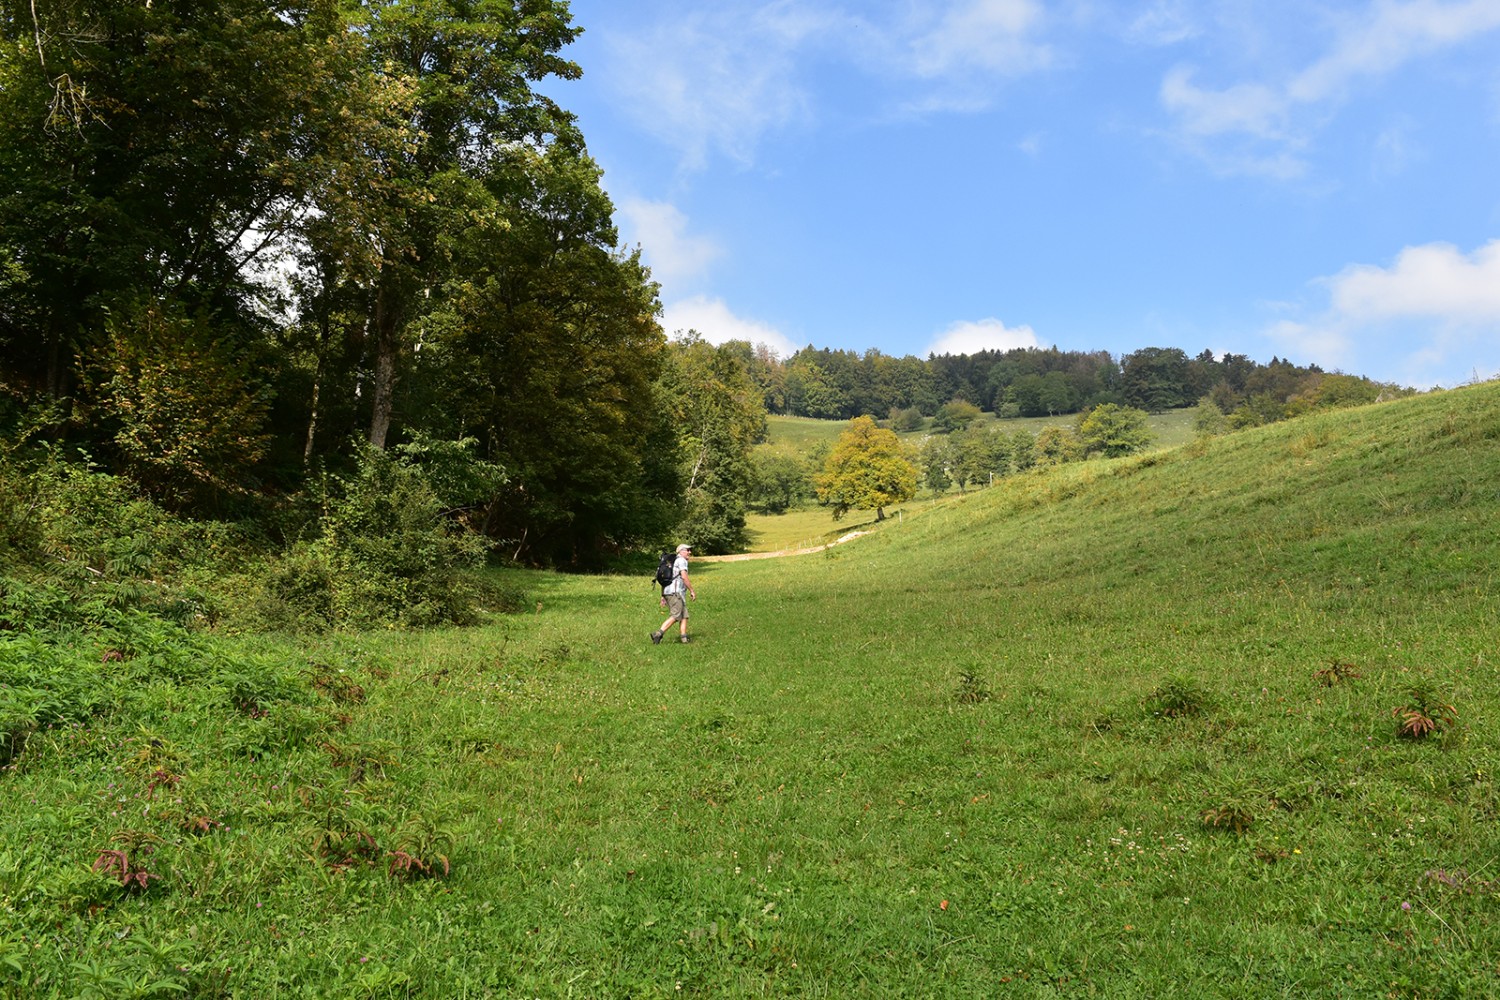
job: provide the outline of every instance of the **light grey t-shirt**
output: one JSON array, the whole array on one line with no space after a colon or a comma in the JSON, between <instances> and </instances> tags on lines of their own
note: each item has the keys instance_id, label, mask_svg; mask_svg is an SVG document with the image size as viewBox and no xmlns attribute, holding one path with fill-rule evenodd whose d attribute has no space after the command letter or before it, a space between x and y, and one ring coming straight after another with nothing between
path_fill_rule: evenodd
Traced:
<instances>
[{"instance_id":1,"label":"light grey t-shirt","mask_svg":"<svg viewBox=\"0 0 1500 1000\"><path fill-rule=\"evenodd\" d=\"M688 572L689 566L688 561L684 556L677 554L673 566L673 579L663 590L663 595L680 594L685 593L685 586L681 575Z\"/></svg>"}]
</instances>

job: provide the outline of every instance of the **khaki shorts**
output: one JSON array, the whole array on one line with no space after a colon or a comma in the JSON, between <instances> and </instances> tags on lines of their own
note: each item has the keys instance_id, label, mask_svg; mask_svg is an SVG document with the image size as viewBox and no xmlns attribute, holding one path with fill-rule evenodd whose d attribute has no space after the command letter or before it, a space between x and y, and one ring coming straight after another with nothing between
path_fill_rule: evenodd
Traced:
<instances>
[{"instance_id":1,"label":"khaki shorts","mask_svg":"<svg viewBox=\"0 0 1500 1000\"><path fill-rule=\"evenodd\" d=\"M690 617L686 605L685 594L677 593L665 595L671 617L676 620L685 621Z\"/></svg>"}]
</instances>

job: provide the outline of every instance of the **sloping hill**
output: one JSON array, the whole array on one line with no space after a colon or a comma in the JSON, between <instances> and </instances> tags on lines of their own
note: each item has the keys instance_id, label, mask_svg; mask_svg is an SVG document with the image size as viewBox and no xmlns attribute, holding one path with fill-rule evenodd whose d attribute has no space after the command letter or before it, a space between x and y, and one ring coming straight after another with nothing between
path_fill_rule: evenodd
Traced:
<instances>
[{"instance_id":1,"label":"sloping hill","mask_svg":"<svg viewBox=\"0 0 1500 1000\"><path fill-rule=\"evenodd\" d=\"M647 579L524 575L535 610L479 630L245 641L237 653L138 622L75 638L70 660L32 670L31 700L64 703L66 724L32 733L1 775L0 855L0 992L17 997L183 994L202 996L756 996L1459 997L1500 995L1500 773L1496 571L1500 558L1500 385L1492 384L1290 422L1144 458L1076 465L1008 480L817 555L695 566L694 643L651 645L646 634L663 616ZM123 682L114 701L66 674L100 662Z\"/></svg>"}]
</instances>

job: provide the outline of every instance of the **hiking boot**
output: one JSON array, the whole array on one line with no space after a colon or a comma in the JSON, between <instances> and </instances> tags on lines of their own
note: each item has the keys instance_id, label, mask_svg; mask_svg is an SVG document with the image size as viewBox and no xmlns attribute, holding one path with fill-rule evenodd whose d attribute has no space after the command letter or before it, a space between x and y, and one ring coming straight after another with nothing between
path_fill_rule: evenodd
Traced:
<instances>
[{"instance_id":1,"label":"hiking boot","mask_svg":"<svg viewBox=\"0 0 1500 1000\"><path fill-rule=\"evenodd\" d=\"M651 632L650 637L653 644L660 644L663 637L663 632L658 630Z\"/></svg>"}]
</instances>

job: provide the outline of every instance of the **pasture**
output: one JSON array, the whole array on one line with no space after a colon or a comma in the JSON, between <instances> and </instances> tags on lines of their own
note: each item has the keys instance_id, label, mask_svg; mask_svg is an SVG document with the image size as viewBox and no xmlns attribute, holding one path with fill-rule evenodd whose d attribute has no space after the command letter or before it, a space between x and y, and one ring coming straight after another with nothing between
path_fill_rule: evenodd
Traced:
<instances>
[{"instance_id":1,"label":"pasture","mask_svg":"<svg viewBox=\"0 0 1500 1000\"><path fill-rule=\"evenodd\" d=\"M1500 994L1500 772L1496 565L1500 565L1500 385L1489 384L1298 420L1139 456L1031 472L870 525L870 535L810 556L696 565L691 644L649 644L660 611L648 577L505 573L529 593L528 610L473 629L412 633L190 640L123 622L76 634L69 649L80 665L123 651L69 721L34 732L0 781L0 986L7 997L783 997L1468 997ZM150 878L135 886L99 858L126 851ZM30 687L65 683L38 667Z\"/></svg>"}]
</instances>

